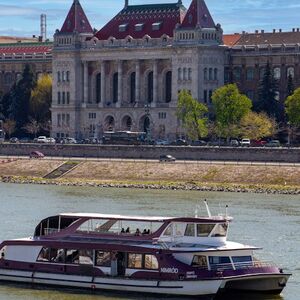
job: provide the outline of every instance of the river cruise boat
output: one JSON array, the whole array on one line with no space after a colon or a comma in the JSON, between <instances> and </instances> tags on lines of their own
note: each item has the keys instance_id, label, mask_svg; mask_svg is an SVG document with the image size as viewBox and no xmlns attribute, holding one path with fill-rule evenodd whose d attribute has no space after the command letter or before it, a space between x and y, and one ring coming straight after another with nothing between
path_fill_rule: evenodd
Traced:
<instances>
[{"instance_id":1,"label":"river cruise boat","mask_svg":"<svg viewBox=\"0 0 300 300\"><path fill-rule=\"evenodd\" d=\"M259 248L227 241L228 228L232 218L225 216L191 217L150 217L76 213L63 213L43 219L35 229L33 237L3 241L0 246L0 280L5 281L89 289L94 290L103 290L126 291L174 295L203 296L211 298L223 291L239 291L271 293L280 294L290 277L273 264L257 260L252 253Z\"/></svg>"}]
</instances>

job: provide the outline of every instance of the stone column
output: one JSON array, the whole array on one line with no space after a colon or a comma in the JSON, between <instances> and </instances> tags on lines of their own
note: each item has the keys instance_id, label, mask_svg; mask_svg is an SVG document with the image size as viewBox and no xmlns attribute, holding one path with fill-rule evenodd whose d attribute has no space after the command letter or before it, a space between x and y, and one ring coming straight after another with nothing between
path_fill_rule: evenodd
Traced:
<instances>
[{"instance_id":1,"label":"stone column","mask_svg":"<svg viewBox=\"0 0 300 300\"><path fill-rule=\"evenodd\" d=\"M117 107L121 107L122 97L122 90L123 84L122 86L123 73L122 62L120 59L118 62L118 101L116 105Z\"/></svg>"},{"instance_id":2,"label":"stone column","mask_svg":"<svg viewBox=\"0 0 300 300\"><path fill-rule=\"evenodd\" d=\"M85 107L88 102L88 62L84 62L84 98L83 105L84 103Z\"/></svg>"},{"instance_id":3,"label":"stone column","mask_svg":"<svg viewBox=\"0 0 300 300\"><path fill-rule=\"evenodd\" d=\"M138 59L136 62L136 69L135 74L136 72L135 81L135 102L138 103L140 102L140 62Z\"/></svg>"},{"instance_id":4,"label":"stone column","mask_svg":"<svg viewBox=\"0 0 300 300\"><path fill-rule=\"evenodd\" d=\"M156 60L154 60L153 65L153 105L156 106L156 104L158 101L158 61Z\"/></svg>"},{"instance_id":5,"label":"stone column","mask_svg":"<svg viewBox=\"0 0 300 300\"><path fill-rule=\"evenodd\" d=\"M106 95L105 90L106 86L105 79L105 63L103 60L101 63L101 100L99 104L99 107L104 107L106 98L105 95Z\"/></svg>"}]
</instances>

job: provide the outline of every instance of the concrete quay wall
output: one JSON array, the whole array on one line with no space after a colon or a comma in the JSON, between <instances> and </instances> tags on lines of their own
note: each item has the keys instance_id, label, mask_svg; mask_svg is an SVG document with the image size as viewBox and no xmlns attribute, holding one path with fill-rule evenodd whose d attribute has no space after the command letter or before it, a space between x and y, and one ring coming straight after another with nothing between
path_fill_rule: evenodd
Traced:
<instances>
[{"instance_id":1,"label":"concrete quay wall","mask_svg":"<svg viewBox=\"0 0 300 300\"><path fill-rule=\"evenodd\" d=\"M37 150L43 152L46 156L79 157L97 158L139 159L158 159L160 155L169 154L181 160L197 160L220 161L235 161L258 162L273 162L296 163L300 163L300 148L243 148L221 147L193 147L189 146L185 147L167 146L136 146L96 145L68 145L28 144L0 144L0 155L5 156L28 156L30 152Z\"/></svg>"}]
</instances>

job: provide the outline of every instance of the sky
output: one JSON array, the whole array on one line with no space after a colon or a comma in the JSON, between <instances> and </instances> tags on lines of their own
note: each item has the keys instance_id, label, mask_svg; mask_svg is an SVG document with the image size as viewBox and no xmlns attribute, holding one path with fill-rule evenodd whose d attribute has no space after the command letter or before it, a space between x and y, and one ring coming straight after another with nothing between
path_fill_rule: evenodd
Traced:
<instances>
[{"instance_id":1,"label":"sky","mask_svg":"<svg viewBox=\"0 0 300 300\"><path fill-rule=\"evenodd\" d=\"M270 32L274 29L281 29L287 31L300 26L299 20L300 6L299 0L205 0L216 23L220 23L225 33L233 33L245 31L250 32L263 29ZM0 35L19 36L31 36L40 34L40 14L45 13L47 16L47 37L51 39L56 29L60 29L73 1L69 0L0 0ZM123 8L124 4L124 0L81 0L81 3L88 17L93 28L99 29ZM129 4L166 3L175 2L178 0L129 0ZM192 0L183 0L183 4L188 8Z\"/></svg>"}]
</instances>

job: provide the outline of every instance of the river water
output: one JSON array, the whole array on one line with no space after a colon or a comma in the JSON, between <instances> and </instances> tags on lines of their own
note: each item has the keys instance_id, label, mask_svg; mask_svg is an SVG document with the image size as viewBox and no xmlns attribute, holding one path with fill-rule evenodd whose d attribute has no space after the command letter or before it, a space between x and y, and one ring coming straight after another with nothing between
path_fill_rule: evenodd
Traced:
<instances>
[{"instance_id":1,"label":"river water","mask_svg":"<svg viewBox=\"0 0 300 300\"><path fill-rule=\"evenodd\" d=\"M168 191L121 189L104 189L88 187L71 187L0 184L0 201L1 223L0 240L31 236L37 223L45 217L63 212L93 212L117 214L143 215L182 216L193 216L197 205L201 205L201 215L207 215L202 201L207 199L213 213L225 213L225 204L229 205L229 212L234 218L229 234L229 240L257 246L265 248L256 255L262 259L275 262L287 272L294 273L281 296L235 296L230 299L251 300L300 300L300 196L294 196L204 192ZM54 300L95 300L164 299L159 297L111 293L103 292L95 295L76 291L62 289L58 290L24 286L0 284L0 300L21 299Z\"/></svg>"}]
</instances>

